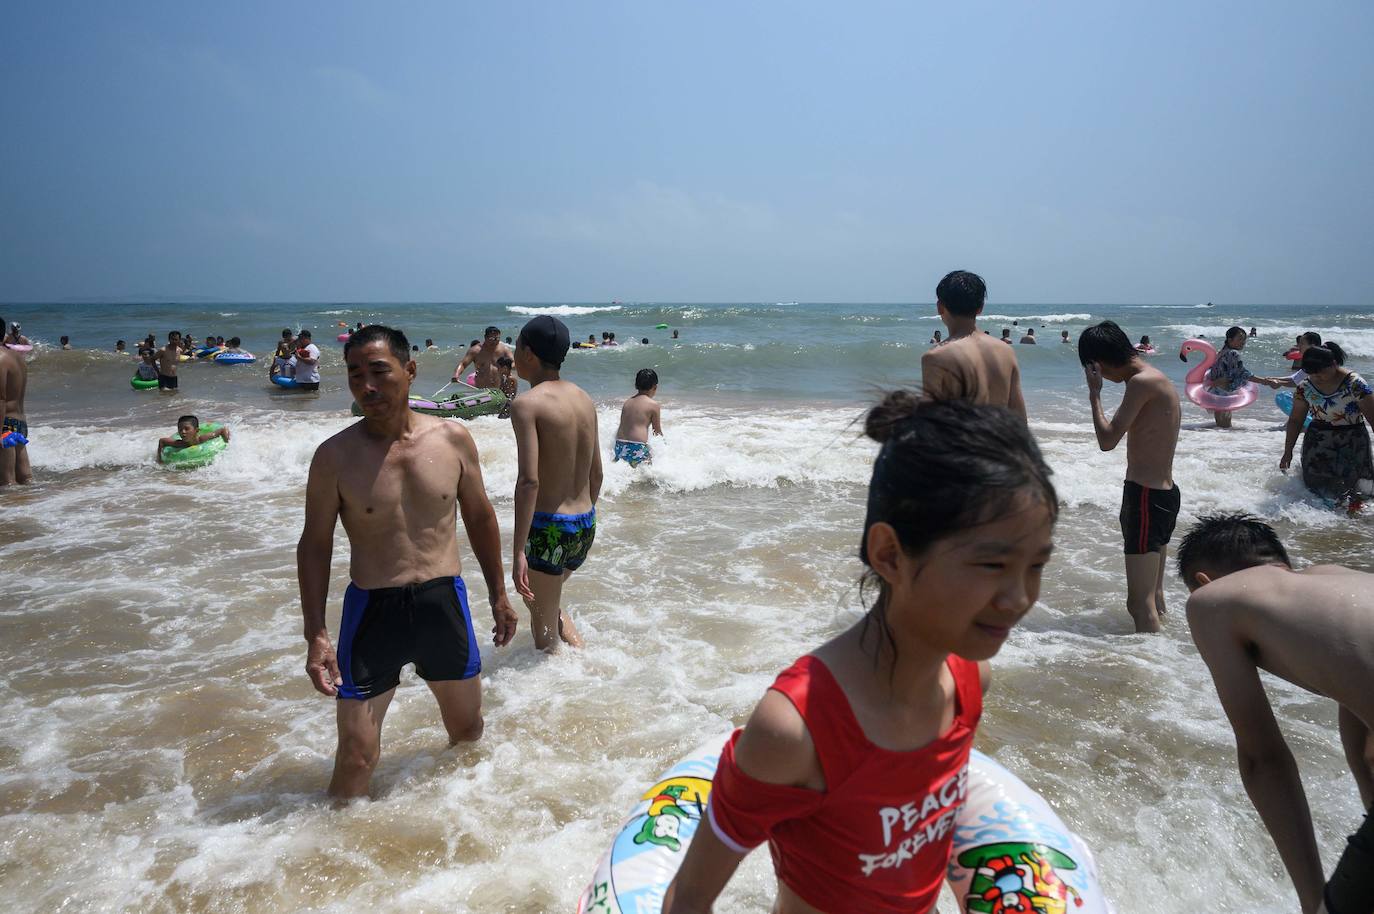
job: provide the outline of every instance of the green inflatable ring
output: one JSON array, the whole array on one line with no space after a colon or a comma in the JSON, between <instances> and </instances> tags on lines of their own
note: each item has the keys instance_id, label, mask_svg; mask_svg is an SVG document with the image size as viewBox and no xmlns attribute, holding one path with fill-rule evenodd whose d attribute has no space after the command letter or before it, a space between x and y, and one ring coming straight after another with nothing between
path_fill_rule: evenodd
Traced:
<instances>
[{"instance_id":1,"label":"green inflatable ring","mask_svg":"<svg viewBox=\"0 0 1374 914\"><path fill-rule=\"evenodd\" d=\"M183 448L163 447L161 453L164 464L176 469L190 469L205 466L212 462L227 445L223 438L216 437L203 443ZM217 423L205 423L200 426L199 432L214 432L220 429L221 425Z\"/></svg>"},{"instance_id":2,"label":"green inflatable ring","mask_svg":"<svg viewBox=\"0 0 1374 914\"><path fill-rule=\"evenodd\" d=\"M148 380L139 378L136 376L131 379L131 387L135 390L148 390L157 388L159 383L156 379Z\"/></svg>"},{"instance_id":3,"label":"green inflatable ring","mask_svg":"<svg viewBox=\"0 0 1374 914\"><path fill-rule=\"evenodd\" d=\"M661 323L656 325L654 329L662 330L670 328L668 327L670 326L666 323Z\"/></svg>"}]
</instances>

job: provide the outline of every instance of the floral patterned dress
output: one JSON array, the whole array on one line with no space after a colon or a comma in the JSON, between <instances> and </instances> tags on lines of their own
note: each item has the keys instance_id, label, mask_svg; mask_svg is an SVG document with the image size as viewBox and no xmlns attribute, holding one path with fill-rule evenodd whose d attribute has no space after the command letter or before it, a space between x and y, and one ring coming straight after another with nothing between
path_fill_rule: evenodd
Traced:
<instances>
[{"instance_id":1,"label":"floral patterned dress","mask_svg":"<svg viewBox=\"0 0 1374 914\"><path fill-rule=\"evenodd\" d=\"M1329 393L1318 389L1309 378L1299 383L1297 390L1306 399L1312 420L1303 436L1302 463L1304 483L1316 494L1339 500L1363 497L1374 490L1374 458L1371 454L1370 435L1359 405L1360 401L1374 393L1367 382L1355 372L1346 372L1334 390Z\"/></svg>"}]
</instances>

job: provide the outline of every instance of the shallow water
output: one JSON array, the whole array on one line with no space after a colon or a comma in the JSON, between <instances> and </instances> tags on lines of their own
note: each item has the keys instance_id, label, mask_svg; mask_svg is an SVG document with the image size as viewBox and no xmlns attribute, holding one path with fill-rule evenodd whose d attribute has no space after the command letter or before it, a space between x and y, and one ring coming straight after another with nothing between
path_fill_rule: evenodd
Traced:
<instances>
[{"instance_id":1,"label":"shallow water","mask_svg":"<svg viewBox=\"0 0 1374 914\"><path fill-rule=\"evenodd\" d=\"M486 733L481 743L450 750L428 691L408 671L389 714L373 799L337 810L323 799L334 746L333 702L316 694L305 676L294 562L307 464L316 444L351 421L334 343L319 398L269 393L262 370L189 365L178 397L129 391L124 357L41 348L31 363L34 485L0 501L0 565L6 569L0 635L0 896L22 911L568 911L641 787L704 737L742 719L779 669L857 617L857 539L873 448L856 436L863 385L912 379L933 323L912 307L881 306L862 323L866 306L771 306L635 306L567 318L583 336L613 317L626 336L661 319L689 325L690 342L574 354L567 372L597 396L607 447L627 379L650 358L662 375L667 437L640 471L609 463L596 549L566 593L589 648L547 659L534 653L524 627L512 648L483 650ZM1018 347L1034 419L1064 505L1041 601L998 656L978 743L1047 797L1096 851L1108 894L1122 913L1293 909L1291 888L1236 772L1231 734L1181 615L1186 595L1170 571L1171 612L1163 637L1129 635L1116 516L1124 454L1096 450L1072 346ZM1266 395L1224 434L1188 405L1176 472L1185 499L1180 531L1200 512L1249 509L1274 523L1296 557L1370 567L1371 520L1338 518L1277 470L1280 416ZM1299 761L1327 869L1361 811L1336 737L1334 705L1269 679L1280 721ZM1200 327L1211 338L1237 317L1263 334L1246 352L1252 368L1277 375L1283 340L1306 326L1347 329L1357 370L1367 371L1374 325L1349 309L1251 309ZM211 468L178 474L152 466L152 444L186 410L228 422L235 440ZM993 306L998 314L1064 318L1045 333L1109 316L1156 336L1162 367L1181 378L1176 352L1193 311ZM511 527L514 445L507 423L485 418L470 424L505 537ZM287 321L321 317L321 306L219 306L215 327L267 339ZM767 854L752 855L716 910L762 911L773 895ZM322 306L350 320L394 309L406 325L437 336L431 306ZM140 310L85 319L105 335L138 336L161 315ZM481 575L463 547L478 633L489 627ZM524 315L485 305L460 312L468 333L503 315L512 328ZM340 533L331 588L331 631L346 578L347 546ZM440 386L456 355L424 357L421 391ZM42 340L66 331L37 309L18 318Z\"/></svg>"}]
</instances>

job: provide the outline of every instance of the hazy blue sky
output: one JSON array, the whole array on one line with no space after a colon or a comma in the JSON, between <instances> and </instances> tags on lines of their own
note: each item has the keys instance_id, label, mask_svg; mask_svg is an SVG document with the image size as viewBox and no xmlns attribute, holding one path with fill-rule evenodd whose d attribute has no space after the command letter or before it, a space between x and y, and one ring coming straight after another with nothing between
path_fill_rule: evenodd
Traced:
<instances>
[{"instance_id":1,"label":"hazy blue sky","mask_svg":"<svg viewBox=\"0 0 1374 914\"><path fill-rule=\"evenodd\" d=\"M830 2L266 3L6 2L0 8L0 301L164 294L259 300L737 300L930 301L938 277L955 266L982 272L996 302L1374 303L1374 2Z\"/></svg>"}]
</instances>

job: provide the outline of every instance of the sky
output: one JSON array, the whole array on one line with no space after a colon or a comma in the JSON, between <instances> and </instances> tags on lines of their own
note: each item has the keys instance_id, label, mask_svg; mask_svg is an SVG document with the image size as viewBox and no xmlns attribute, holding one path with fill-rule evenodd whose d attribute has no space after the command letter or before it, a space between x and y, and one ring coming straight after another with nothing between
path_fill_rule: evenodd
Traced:
<instances>
[{"instance_id":1,"label":"sky","mask_svg":"<svg viewBox=\"0 0 1374 914\"><path fill-rule=\"evenodd\" d=\"M892 2L573 0L558 2L6 2L0 6L0 302L201 298L247 301L773 301L930 302L939 277L957 267L984 275L992 302L1374 304L1374 2L1342 2Z\"/></svg>"}]
</instances>

